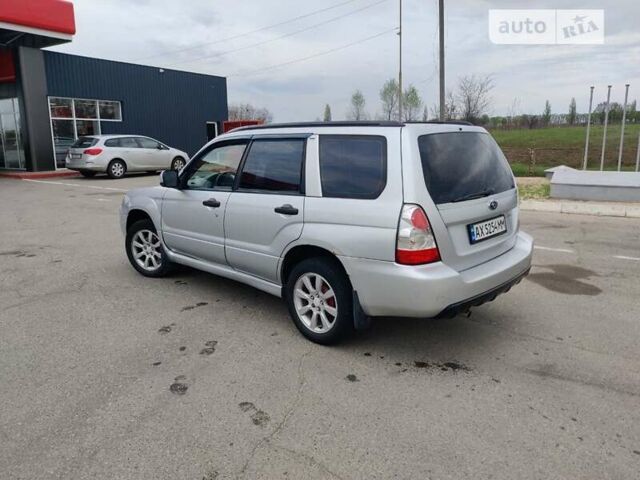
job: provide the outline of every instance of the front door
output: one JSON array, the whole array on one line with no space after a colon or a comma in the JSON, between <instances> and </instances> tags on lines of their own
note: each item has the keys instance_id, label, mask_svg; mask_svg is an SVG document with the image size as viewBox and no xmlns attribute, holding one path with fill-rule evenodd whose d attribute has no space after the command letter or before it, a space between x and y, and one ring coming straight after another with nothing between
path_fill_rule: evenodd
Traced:
<instances>
[{"instance_id":1,"label":"front door","mask_svg":"<svg viewBox=\"0 0 640 480\"><path fill-rule=\"evenodd\" d=\"M150 170L165 169L170 168L170 151L157 141L146 137L137 137L136 139L140 148L140 157L143 163L142 167Z\"/></svg>"},{"instance_id":2,"label":"front door","mask_svg":"<svg viewBox=\"0 0 640 480\"><path fill-rule=\"evenodd\" d=\"M302 178L306 138L283 138L265 137L254 139L249 148L236 189L230 196L225 214L226 256L229 265L240 271L245 272L272 282L277 282L277 268L279 260L287 245L297 239L302 234L304 207L304 187Z\"/></svg>"},{"instance_id":3,"label":"front door","mask_svg":"<svg viewBox=\"0 0 640 480\"><path fill-rule=\"evenodd\" d=\"M244 140L232 140L214 144L194 158L181 173L180 181L181 189L167 189L162 205L161 227L164 244L172 251L212 263L226 264L224 246L224 215L234 182L236 173L248 141Z\"/></svg>"}]
</instances>

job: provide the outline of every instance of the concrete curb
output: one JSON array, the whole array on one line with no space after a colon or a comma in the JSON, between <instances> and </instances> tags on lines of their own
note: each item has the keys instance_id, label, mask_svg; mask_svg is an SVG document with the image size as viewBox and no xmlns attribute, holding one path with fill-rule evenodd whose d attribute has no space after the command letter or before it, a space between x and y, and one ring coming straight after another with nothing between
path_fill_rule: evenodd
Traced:
<instances>
[{"instance_id":1,"label":"concrete curb","mask_svg":"<svg viewBox=\"0 0 640 480\"><path fill-rule=\"evenodd\" d=\"M0 178L23 179L46 179L51 178L74 177L80 176L79 172L74 171L70 170L62 169L61 170L46 172L36 172L14 171L0 171Z\"/></svg>"},{"instance_id":2,"label":"concrete curb","mask_svg":"<svg viewBox=\"0 0 640 480\"><path fill-rule=\"evenodd\" d=\"M522 200L520 203L520 209L524 211L533 211L572 214L617 217L640 218L640 203L633 204L621 203L597 203L584 201L554 200Z\"/></svg>"}]
</instances>

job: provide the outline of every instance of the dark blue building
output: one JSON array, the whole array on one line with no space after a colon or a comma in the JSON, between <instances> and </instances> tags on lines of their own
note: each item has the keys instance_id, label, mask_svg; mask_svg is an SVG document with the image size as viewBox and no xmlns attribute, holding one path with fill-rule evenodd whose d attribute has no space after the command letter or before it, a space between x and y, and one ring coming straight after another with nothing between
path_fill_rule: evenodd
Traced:
<instances>
[{"instance_id":1,"label":"dark blue building","mask_svg":"<svg viewBox=\"0 0 640 480\"><path fill-rule=\"evenodd\" d=\"M64 157L68 148L81 135L120 133L146 135L192 155L217 132L217 126L228 117L226 78L222 77L185 72L58 53L22 45L9 49L0 49L0 61L14 63L4 66L4 71L14 72L7 81L0 80L0 169L20 169L30 171L47 171L64 167Z\"/></svg>"}]
</instances>

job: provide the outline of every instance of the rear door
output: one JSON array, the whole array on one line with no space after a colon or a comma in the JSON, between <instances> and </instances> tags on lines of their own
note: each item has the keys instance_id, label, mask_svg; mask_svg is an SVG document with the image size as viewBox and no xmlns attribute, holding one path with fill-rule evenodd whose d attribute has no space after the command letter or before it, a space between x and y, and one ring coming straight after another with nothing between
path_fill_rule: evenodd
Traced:
<instances>
[{"instance_id":1,"label":"rear door","mask_svg":"<svg viewBox=\"0 0 640 480\"><path fill-rule=\"evenodd\" d=\"M112 158L120 158L124 160L127 165L128 171L143 170L145 167L145 161L142 150L134 137L121 137L113 140L117 140L117 146L114 152L110 152Z\"/></svg>"},{"instance_id":2,"label":"rear door","mask_svg":"<svg viewBox=\"0 0 640 480\"><path fill-rule=\"evenodd\" d=\"M422 175L416 175L409 182L424 182L429 198L423 198L421 202L431 221L443 261L450 266L460 271L476 266L500 255L513 247L518 224L517 193L513 176L507 161L493 138L484 130L472 127L467 129L459 128L454 131L425 134L417 137L417 151Z\"/></svg>"},{"instance_id":3,"label":"rear door","mask_svg":"<svg viewBox=\"0 0 640 480\"><path fill-rule=\"evenodd\" d=\"M230 196L225 214L225 248L227 261L234 269L277 283L277 270L279 259L288 244L299 238L302 232L305 199L303 177L307 135L302 136L270 137L254 138L250 146L234 191Z\"/></svg>"}]
</instances>

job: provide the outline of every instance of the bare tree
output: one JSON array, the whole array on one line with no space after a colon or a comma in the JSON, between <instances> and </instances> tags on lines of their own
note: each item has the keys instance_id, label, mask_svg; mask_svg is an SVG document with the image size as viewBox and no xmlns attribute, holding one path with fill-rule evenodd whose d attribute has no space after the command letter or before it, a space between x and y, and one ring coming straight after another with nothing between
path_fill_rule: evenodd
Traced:
<instances>
[{"instance_id":1,"label":"bare tree","mask_svg":"<svg viewBox=\"0 0 640 480\"><path fill-rule=\"evenodd\" d=\"M390 79L385 83L380 91L380 97L382 105L382 112L384 119L388 120L397 119L398 117L398 82L394 79Z\"/></svg>"},{"instance_id":2,"label":"bare tree","mask_svg":"<svg viewBox=\"0 0 640 480\"><path fill-rule=\"evenodd\" d=\"M323 115L323 121L328 122L329 122L332 120L332 116L331 109L328 103L327 105L326 103Z\"/></svg>"},{"instance_id":3,"label":"bare tree","mask_svg":"<svg viewBox=\"0 0 640 480\"><path fill-rule=\"evenodd\" d=\"M365 106L366 102L364 96L360 90L356 90L351 97L351 106L350 111L348 115L349 119L358 121L361 120L366 120L367 116L365 110Z\"/></svg>"},{"instance_id":4,"label":"bare tree","mask_svg":"<svg viewBox=\"0 0 640 480\"><path fill-rule=\"evenodd\" d=\"M459 109L457 103L456 97L453 91L449 90L446 94L445 101L445 120L455 120L459 115ZM439 105L434 104L431 109L432 118L439 119L440 115Z\"/></svg>"},{"instance_id":5,"label":"bare tree","mask_svg":"<svg viewBox=\"0 0 640 480\"><path fill-rule=\"evenodd\" d=\"M242 120L260 120L266 123L270 123L273 119L272 113L266 108L258 108L248 103L236 103L230 105L228 110L229 112L229 120L235 121Z\"/></svg>"},{"instance_id":6,"label":"bare tree","mask_svg":"<svg viewBox=\"0 0 640 480\"><path fill-rule=\"evenodd\" d=\"M474 75L460 77L457 95L457 102L460 107L460 115L462 119L472 122L476 122L488 110L490 103L490 93L494 86L491 76L481 77Z\"/></svg>"},{"instance_id":7,"label":"bare tree","mask_svg":"<svg viewBox=\"0 0 640 480\"><path fill-rule=\"evenodd\" d=\"M417 89L413 85L409 85L409 86L403 93L403 121L417 121L422 108L423 102Z\"/></svg>"}]
</instances>

